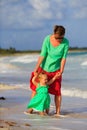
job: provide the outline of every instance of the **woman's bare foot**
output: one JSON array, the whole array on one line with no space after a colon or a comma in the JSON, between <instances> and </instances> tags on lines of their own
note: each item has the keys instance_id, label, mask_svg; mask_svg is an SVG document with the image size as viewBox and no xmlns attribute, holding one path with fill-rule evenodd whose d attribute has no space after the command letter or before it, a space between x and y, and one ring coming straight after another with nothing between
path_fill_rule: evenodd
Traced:
<instances>
[{"instance_id":1,"label":"woman's bare foot","mask_svg":"<svg viewBox=\"0 0 87 130\"><path fill-rule=\"evenodd\" d=\"M58 117L60 116L60 113L54 113L53 116Z\"/></svg>"}]
</instances>

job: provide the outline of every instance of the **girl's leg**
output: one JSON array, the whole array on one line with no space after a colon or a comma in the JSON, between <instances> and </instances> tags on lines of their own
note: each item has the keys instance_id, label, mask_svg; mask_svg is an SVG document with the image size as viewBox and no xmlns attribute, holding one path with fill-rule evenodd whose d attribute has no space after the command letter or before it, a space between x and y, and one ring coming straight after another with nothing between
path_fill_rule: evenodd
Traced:
<instances>
[{"instance_id":1,"label":"girl's leg","mask_svg":"<svg viewBox=\"0 0 87 130\"><path fill-rule=\"evenodd\" d=\"M39 112L40 115L44 116L45 115L44 112Z\"/></svg>"},{"instance_id":2,"label":"girl's leg","mask_svg":"<svg viewBox=\"0 0 87 130\"><path fill-rule=\"evenodd\" d=\"M25 112L30 113L34 112L33 111L33 110L34 109L30 108ZM35 96L36 92L37 91L32 91L31 98L33 98Z\"/></svg>"},{"instance_id":3,"label":"girl's leg","mask_svg":"<svg viewBox=\"0 0 87 130\"><path fill-rule=\"evenodd\" d=\"M31 98L32 98L36 95L36 91L32 91Z\"/></svg>"},{"instance_id":4,"label":"girl's leg","mask_svg":"<svg viewBox=\"0 0 87 130\"><path fill-rule=\"evenodd\" d=\"M26 112L26 113L30 113L30 115L33 111L32 107L31 109L30 107Z\"/></svg>"},{"instance_id":5,"label":"girl's leg","mask_svg":"<svg viewBox=\"0 0 87 130\"><path fill-rule=\"evenodd\" d=\"M57 115L61 115L60 114L61 102L62 98L63 97L59 96L55 95L55 100L56 112Z\"/></svg>"},{"instance_id":6,"label":"girl's leg","mask_svg":"<svg viewBox=\"0 0 87 130\"><path fill-rule=\"evenodd\" d=\"M49 114L49 109L46 109L45 112L47 114Z\"/></svg>"}]
</instances>

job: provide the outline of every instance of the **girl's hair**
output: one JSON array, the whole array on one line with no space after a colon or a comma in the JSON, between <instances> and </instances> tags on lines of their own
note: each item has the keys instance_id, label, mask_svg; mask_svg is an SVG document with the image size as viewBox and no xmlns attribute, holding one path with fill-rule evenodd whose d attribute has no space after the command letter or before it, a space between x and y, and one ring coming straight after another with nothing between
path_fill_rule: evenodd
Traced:
<instances>
[{"instance_id":1,"label":"girl's hair","mask_svg":"<svg viewBox=\"0 0 87 130\"><path fill-rule=\"evenodd\" d=\"M41 76L48 76L46 74L42 72L42 74L41 72L38 76L39 79L43 77Z\"/></svg>"},{"instance_id":2,"label":"girl's hair","mask_svg":"<svg viewBox=\"0 0 87 130\"><path fill-rule=\"evenodd\" d=\"M54 28L54 34L59 34L61 36L65 34L65 28L63 26L59 25L55 25Z\"/></svg>"}]
</instances>

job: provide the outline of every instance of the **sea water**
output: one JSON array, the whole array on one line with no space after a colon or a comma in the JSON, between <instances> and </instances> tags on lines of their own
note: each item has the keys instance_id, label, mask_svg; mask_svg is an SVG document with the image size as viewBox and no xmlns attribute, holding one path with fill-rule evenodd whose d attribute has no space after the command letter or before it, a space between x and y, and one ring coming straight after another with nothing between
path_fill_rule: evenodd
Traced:
<instances>
[{"instance_id":1,"label":"sea water","mask_svg":"<svg viewBox=\"0 0 87 130\"><path fill-rule=\"evenodd\" d=\"M87 98L87 52L72 52L68 54L67 61L65 67L64 73L63 74L62 87L62 91L63 95L68 96L74 96L83 98ZM39 54L26 54L28 55L13 56L1 57L0 60L0 83L3 83L13 85L18 85L25 88L29 86L29 80L31 72L33 71L36 64L37 60L39 56Z\"/></svg>"},{"instance_id":2,"label":"sea water","mask_svg":"<svg viewBox=\"0 0 87 130\"><path fill-rule=\"evenodd\" d=\"M52 129L59 130L79 130L81 129L86 130L87 126L87 82L87 52L70 52L67 57L67 61L65 67L62 80L62 98L63 96L62 103L62 109L61 107L62 114L66 115L70 115L70 117L60 118L59 118L41 117L37 115L32 116L34 115L29 116L21 114L20 116L15 114L16 120L17 118L25 122L27 121L33 125L33 126L30 130L41 130L45 129L46 130L54 130ZM25 89L30 91L29 86L29 81L32 70L33 71L37 61L39 54L24 54L26 55L12 56L0 57L0 83L5 84L18 86L23 89L18 92L22 91L21 92L22 97L23 96L26 95L27 91L25 93L22 90ZM55 110L54 100L52 94L51 97L51 111ZM10 96L15 96L15 93L11 91ZM28 101L28 97L25 99ZM26 106L27 104L28 102L26 102ZM25 106L24 106L25 108L27 107Z\"/></svg>"}]
</instances>

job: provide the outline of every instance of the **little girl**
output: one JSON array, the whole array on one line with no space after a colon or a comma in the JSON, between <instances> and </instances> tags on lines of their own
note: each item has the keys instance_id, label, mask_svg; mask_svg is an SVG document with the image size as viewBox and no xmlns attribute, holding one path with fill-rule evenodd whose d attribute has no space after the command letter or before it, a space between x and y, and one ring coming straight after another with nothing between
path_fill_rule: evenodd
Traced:
<instances>
[{"instance_id":1,"label":"little girl","mask_svg":"<svg viewBox=\"0 0 87 130\"><path fill-rule=\"evenodd\" d=\"M45 115L45 113L48 114L49 113L50 101L50 97L48 91L49 86L48 85L52 84L56 79L58 76L59 75L56 75L49 81L48 82L48 78L46 74L42 73L39 74L39 75L36 73L32 80L33 83L36 87L36 94L30 101L27 107L29 109L24 113L27 114L34 112L32 111L35 110L39 111L40 116L41 115ZM39 83L35 80L38 78Z\"/></svg>"}]
</instances>

